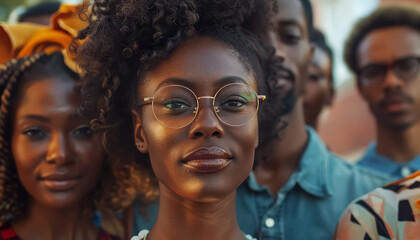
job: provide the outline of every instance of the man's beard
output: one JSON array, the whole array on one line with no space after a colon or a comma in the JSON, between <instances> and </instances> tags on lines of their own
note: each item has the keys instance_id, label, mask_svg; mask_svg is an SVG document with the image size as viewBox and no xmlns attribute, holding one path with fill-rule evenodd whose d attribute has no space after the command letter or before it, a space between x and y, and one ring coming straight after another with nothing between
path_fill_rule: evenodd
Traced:
<instances>
[{"instance_id":1,"label":"man's beard","mask_svg":"<svg viewBox=\"0 0 420 240\"><path fill-rule=\"evenodd\" d=\"M292 112L295 107L297 101L297 97L295 93L295 84L292 89L288 92L286 94L283 98L282 100L283 106L283 114L288 114Z\"/></svg>"}]
</instances>

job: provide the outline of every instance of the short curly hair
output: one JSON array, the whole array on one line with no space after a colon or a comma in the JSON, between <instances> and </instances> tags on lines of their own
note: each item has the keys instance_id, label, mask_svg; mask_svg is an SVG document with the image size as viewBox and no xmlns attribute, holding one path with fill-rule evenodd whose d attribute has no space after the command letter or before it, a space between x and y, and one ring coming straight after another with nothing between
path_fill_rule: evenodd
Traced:
<instances>
[{"instance_id":1,"label":"short curly hair","mask_svg":"<svg viewBox=\"0 0 420 240\"><path fill-rule=\"evenodd\" d=\"M344 59L350 70L358 75L357 53L359 45L366 36L373 31L396 26L406 26L420 32L420 7L410 7L411 5L387 5L379 8L369 15L359 20L353 28L345 44Z\"/></svg>"},{"instance_id":2,"label":"short curly hair","mask_svg":"<svg viewBox=\"0 0 420 240\"><path fill-rule=\"evenodd\" d=\"M111 154L140 165L144 175L150 180L140 193L144 201L151 201L155 194L150 194L148 198L144 193L156 193L158 186L157 181L152 171L148 155L139 153L135 148L133 136L133 127L131 121L131 111L137 104L137 90L148 71L169 57L179 45L188 40L198 37L207 37L224 43L237 54L245 68L254 74L257 79L263 80L265 62L269 57L269 52L259 41L242 28L241 24L254 10L256 0L106 0L97 0L92 4L89 26L80 32L77 39L85 40L83 44L78 46L73 44L71 49L78 53L78 62L83 71L82 92L84 97L83 112L91 121L93 128L103 129L107 148ZM259 88L264 88L263 84L259 84Z\"/></svg>"},{"instance_id":3,"label":"short curly hair","mask_svg":"<svg viewBox=\"0 0 420 240\"><path fill-rule=\"evenodd\" d=\"M29 81L35 81L41 78L61 76L65 74L78 82L80 77L66 66L61 52L56 52L50 55L45 54L40 52L30 56L11 60L4 65L0 65L0 93L1 97L0 116L0 202L0 224L7 220L8 217L12 216L17 218L26 213L28 194L21 184L19 180L11 148L11 142L13 125L12 120L18 103L19 93L22 84ZM138 179L134 167L130 165L121 165L108 158L105 161L101 181L98 180L97 188L92 193L90 200L85 207L89 210L106 210L119 211L129 205L134 197L134 193L137 186Z\"/></svg>"}]
</instances>

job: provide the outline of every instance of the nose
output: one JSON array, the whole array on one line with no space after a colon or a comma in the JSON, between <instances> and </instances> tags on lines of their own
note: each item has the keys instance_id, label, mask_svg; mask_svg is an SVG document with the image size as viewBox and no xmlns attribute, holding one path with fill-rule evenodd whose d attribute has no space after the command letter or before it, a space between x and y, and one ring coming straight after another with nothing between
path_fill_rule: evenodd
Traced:
<instances>
[{"instance_id":1,"label":"nose","mask_svg":"<svg viewBox=\"0 0 420 240\"><path fill-rule=\"evenodd\" d=\"M279 39L278 41L278 36L274 33L270 33L270 37L269 35L270 41L275 49L274 50L275 56L275 60L277 61L284 62L286 58L286 55L283 44L282 43Z\"/></svg>"},{"instance_id":2,"label":"nose","mask_svg":"<svg viewBox=\"0 0 420 240\"><path fill-rule=\"evenodd\" d=\"M385 89L389 89L400 88L405 84L405 81L401 79L396 75L395 74L392 70L388 69L385 76L384 77L384 81L383 85Z\"/></svg>"},{"instance_id":3,"label":"nose","mask_svg":"<svg viewBox=\"0 0 420 240\"><path fill-rule=\"evenodd\" d=\"M205 99L199 107L198 112L195 119L191 124L190 130L189 134L191 138L195 139L200 137L209 138L214 136L219 138L224 135L224 130L221 124L222 124L214 112L212 104L210 99Z\"/></svg>"},{"instance_id":4,"label":"nose","mask_svg":"<svg viewBox=\"0 0 420 240\"><path fill-rule=\"evenodd\" d=\"M48 145L48 150L46 158L46 162L49 163L54 163L58 165L64 165L72 161L73 158L70 156L70 152L71 152L68 140L64 134L60 133L54 133Z\"/></svg>"}]
</instances>

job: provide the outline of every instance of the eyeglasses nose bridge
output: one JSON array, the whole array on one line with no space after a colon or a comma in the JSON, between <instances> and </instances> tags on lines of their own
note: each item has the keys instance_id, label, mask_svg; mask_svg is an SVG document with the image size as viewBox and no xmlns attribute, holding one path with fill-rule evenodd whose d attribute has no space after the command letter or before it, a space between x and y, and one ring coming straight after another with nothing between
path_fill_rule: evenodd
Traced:
<instances>
[{"instance_id":1,"label":"eyeglasses nose bridge","mask_svg":"<svg viewBox=\"0 0 420 240\"><path fill-rule=\"evenodd\" d=\"M200 96L202 97L197 97L197 103L198 101L198 100L203 99L210 99L214 100L212 102L213 108L214 106L214 101L215 97L213 96ZM198 113L199 105L196 107L195 108L193 113L196 114ZM214 109L217 114L218 110L215 108L216 109Z\"/></svg>"}]
</instances>

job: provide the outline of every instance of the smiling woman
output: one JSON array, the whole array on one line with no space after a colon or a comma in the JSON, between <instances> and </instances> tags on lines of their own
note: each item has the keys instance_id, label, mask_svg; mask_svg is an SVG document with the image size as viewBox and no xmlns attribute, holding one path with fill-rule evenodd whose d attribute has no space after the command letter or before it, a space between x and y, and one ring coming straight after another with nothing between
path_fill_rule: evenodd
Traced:
<instances>
[{"instance_id":1,"label":"smiling woman","mask_svg":"<svg viewBox=\"0 0 420 240\"><path fill-rule=\"evenodd\" d=\"M179 1L156 0L134 1L95 1L92 8L92 21L86 29L80 32L79 38L87 40L78 48L79 61L85 74L83 79L84 113L92 119L96 127L104 129L108 133L107 141L111 154L126 157L130 150L136 150L141 153L130 152L141 166L152 171L156 177L149 179L159 186L159 212L156 223L148 234L147 239L245 239L244 233L240 230L236 218L235 204L236 188L248 177L253 165L254 151L258 144L258 127L257 114L260 102L265 97L257 94L264 88L263 66L268 55L258 41L242 29L241 25L254 8L254 1L202 1L183 0ZM146 189L141 199L146 200L151 189ZM137 231L150 226L142 225ZM134 211L135 217L141 214Z\"/></svg>"},{"instance_id":2,"label":"smiling woman","mask_svg":"<svg viewBox=\"0 0 420 240\"><path fill-rule=\"evenodd\" d=\"M26 57L9 61L6 65L0 65L0 92L1 96L0 129L0 221L0 239L117 239L92 223L93 212L119 210L126 206L129 195L124 191L131 186L117 173L125 167L113 166L102 146L99 134L90 128L89 121L79 115L81 95L74 87L80 78L65 65L63 56L59 51L50 55L39 53ZM125 195L126 199L119 199Z\"/></svg>"}]
</instances>

